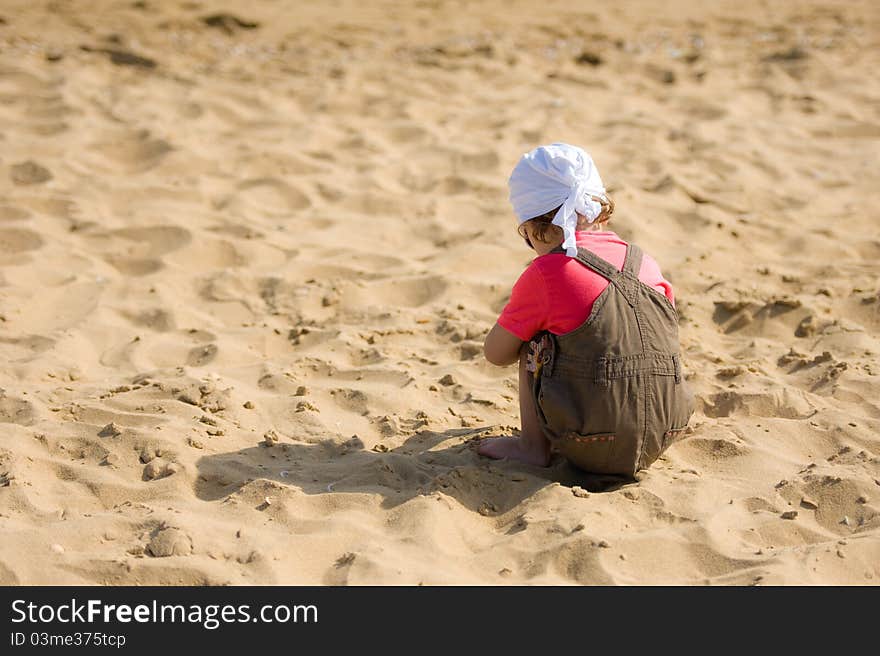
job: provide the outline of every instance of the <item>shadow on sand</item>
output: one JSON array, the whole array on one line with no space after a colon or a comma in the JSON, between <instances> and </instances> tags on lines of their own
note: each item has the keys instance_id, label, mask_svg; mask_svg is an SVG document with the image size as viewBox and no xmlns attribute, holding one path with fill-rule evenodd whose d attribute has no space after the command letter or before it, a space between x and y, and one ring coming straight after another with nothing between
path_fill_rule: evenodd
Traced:
<instances>
[{"instance_id":1,"label":"shadow on sand","mask_svg":"<svg viewBox=\"0 0 880 656\"><path fill-rule=\"evenodd\" d=\"M560 456L555 455L549 467L542 468L511 461L494 461L477 454L475 447L481 438L506 434L495 426L481 429L451 429L440 432L422 431L411 436L399 447L386 451L368 451L357 437L343 443L328 440L315 443L280 443L250 447L238 451L207 456L197 461L198 475L194 491L199 499L211 501L227 497L254 481L261 480L297 488L306 494L351 493L379 494L383 496L382 507L392 508L414 497L439 491L454 498L465 507L478 513L503 514L554 481L568 487L577 485L593 492L612 491L631 481L604 476L589 475L574 468Z\"/></svg>"}]
</instances>

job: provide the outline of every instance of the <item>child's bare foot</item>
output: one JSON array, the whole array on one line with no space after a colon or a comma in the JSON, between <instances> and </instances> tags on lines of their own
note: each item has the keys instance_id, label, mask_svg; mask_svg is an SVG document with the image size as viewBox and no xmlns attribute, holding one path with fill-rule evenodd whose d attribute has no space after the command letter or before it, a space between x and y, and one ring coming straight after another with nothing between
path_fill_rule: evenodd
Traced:
<instances>
[{"instance_id":1,"label":"child's bare foot","mask_svg":"<svg viewBox=\"0 0 880 656\"><path fill-rule=\"evenodd\" d=\"M548 466L550 459L550 444L543 436L538 439L528 439L521 437L493 437L481 440L477 450L479 454L496 459L510 458L525 463L542 467Z\"/></svg>"}]
</instances>

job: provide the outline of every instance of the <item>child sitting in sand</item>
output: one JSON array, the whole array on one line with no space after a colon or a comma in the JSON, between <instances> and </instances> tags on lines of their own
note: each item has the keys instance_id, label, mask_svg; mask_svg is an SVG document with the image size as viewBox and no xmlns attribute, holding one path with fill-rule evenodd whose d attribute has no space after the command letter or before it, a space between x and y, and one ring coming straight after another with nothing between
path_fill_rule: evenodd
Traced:
<instances>
[{"instance_id":1,"label":"child sitting in sand","mask_svg":"<svg viewBox=\"0 0 880 656\"><path fill-rule=\"evenodd\" d=\"M683 379L673 292L654 259L610 231L598 229L609 220L614 208L591 157L582 149L559 142L527 152L515 167L509 181L511 202L519 221L519 233L538 255L516 281L509 301L484 342L486 360L503 367L519 361L521 435L484 439L477 452L492 458L509 458L540 466L548 466L553 448L576 466L589 472L633 477L637 470L650 466L685 429L693 410L693 399Z\"/></svg>"}]
</instances>

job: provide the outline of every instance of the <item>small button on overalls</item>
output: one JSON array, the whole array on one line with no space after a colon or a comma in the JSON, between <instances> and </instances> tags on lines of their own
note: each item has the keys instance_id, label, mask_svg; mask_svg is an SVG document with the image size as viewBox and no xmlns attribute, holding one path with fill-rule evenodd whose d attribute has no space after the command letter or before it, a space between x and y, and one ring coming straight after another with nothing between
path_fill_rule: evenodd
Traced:
<instances>
[{"instance_id":1,"label":"small button on overalls","mask_svg":"<svg viewBox=\"0 0 880 656\"><path fill-rule=\"evenodd\" d=\"M637 470L649 467L677 437L682 436L694 409L694 400L682 376L677 314L667 296L637 279L643 256L638 246L629 244L622 271L586 249L578 248L577 261L608 280L609 284L596 300L589 316L578 328L561 336L543 332L531 341L527 367L533 374L530 380L542 429L556 449L578 468L593 473L633 477Z\"/></svg>"}]
</instances>

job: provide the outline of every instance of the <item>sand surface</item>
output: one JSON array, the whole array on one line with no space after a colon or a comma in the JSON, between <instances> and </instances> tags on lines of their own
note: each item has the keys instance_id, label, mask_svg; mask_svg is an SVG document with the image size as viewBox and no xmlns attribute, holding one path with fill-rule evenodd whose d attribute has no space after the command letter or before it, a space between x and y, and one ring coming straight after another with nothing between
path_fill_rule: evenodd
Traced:
<instances>
[{"instance_id":1,"label":"sand surface","mask_svg":"<svg viewBox=\"0 0 880 656\"><path fill-rule=\"evenodd\" d=\"M875 584L880 582L880 82L880 7L875 1L815 2L510 2L246 2L4 0L0 13L0 583L41 584ZM591 151L618 205L612 227L654 255L676 288L687 375L699 404L689 435L634 484L605 492L557 459L547 470L483 459L472 450L475 437L508 434L518 425L515 368L495 368L482 359L481 344L530 255L517 235L505 188L508 173L522 152L557 139L579 144Z\"/></svg>"}]
</instances>

